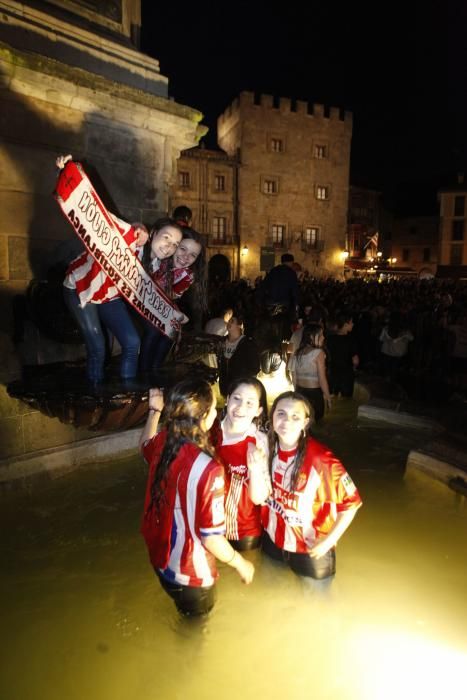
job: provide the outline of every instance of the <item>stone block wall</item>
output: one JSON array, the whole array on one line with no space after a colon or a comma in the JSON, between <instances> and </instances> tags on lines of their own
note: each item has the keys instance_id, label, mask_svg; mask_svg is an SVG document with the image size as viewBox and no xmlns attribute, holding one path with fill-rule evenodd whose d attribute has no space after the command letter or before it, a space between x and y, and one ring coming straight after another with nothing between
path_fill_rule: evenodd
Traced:
<instances>
[{"instance_id":1,"label":"stone block wall","mask_svg":"<svg viewBox=\"0 0 467 700\"><path fill-rule=\"evenodd\" d=\"M23 294L32 278L44 278L52 264L72 259L79 249L74 231L61 215L52 195L56 178L55 158L60 154L72 153L74 158L83 162L97 190L109 208L126 220L153 223L156 218L167 211L169 186L173 180L180 151L194 146L203 130L199 125L202 115L194 110L163 98L36 54L18 50L0 41L0 293L2 305L0 320L0 356L3 360L0 375L0 460L97 435L61 424L7 397L6 385L21 374L20 348L12 343L12 302L15 295ZM77 350L36 337L40 352L31 352L31 346L23 349L23 357L35 356L37 364L72 357Z\"/></svg>"}]
</instances>

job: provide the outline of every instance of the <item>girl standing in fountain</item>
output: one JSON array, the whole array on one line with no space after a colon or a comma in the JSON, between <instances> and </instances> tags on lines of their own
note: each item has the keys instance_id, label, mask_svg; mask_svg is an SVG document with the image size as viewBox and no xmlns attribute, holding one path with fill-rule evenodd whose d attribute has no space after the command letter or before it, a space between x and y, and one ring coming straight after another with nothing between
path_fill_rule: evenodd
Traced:
<instances>
[{"instance_id":1,"label":"girl standing in fountain","mask_svg":"<svg viewBox=\"0 0 467 700\"><path fill-rule=\"evenodd\" d=\"M218 576L214 558L235 568L243 582L251 583L254 573L253 565L236 552L225 538L224 497L224 469L216 460L207 434L216 417L216 404L210 385L204 381L185 379L170 390L164 407L162 391L155 389L150 391L148 419L140 441L142 454L150 466L141 531L147 546L151 562L163 588L174 601L179 611L187 615L200 615L211 611L215 601L215 582ZM165 428L157 434L158 421L163 407Z\"/></svg>"},{"instance_id":2,"label":"girl standing in fountain","mask_svg":"<svg viewBox=\"0 0 467 700\"><path fill-rule=\"evenodd\" d=\"M205 305L207 296L205 285L205 248L201 235L193 229L187 226L181 228L182 238L172 258L167 259L154 271L150 242L145 248L143 256L143 265L152 278L171 300L177 300L193 285L195 289L196 296L200 303ZM141 349L140 362L140 371L145 372L159 368L163 363L169 351L173 341L152 325L144 320L144 332Z\"/></svg>"},{"instance_id":3,"label":"girl standing in fountain","mask_svg":"<svg viewBox=\"0 0 467 700\"><path fill-rule=\"evenodd\" d=\"M239 378L230 387L226 403L225 416L220 424L216 423L211 430L211 439L216 449L216 454L224 466L226 476L225 491L226 537L238 552L259 547L262 533L261 518L261 509L256 498L256 489L269 479L267 471L264 467L267 463L267 436L261 429L267 419L267 404L265 388L257 378ZM259 495L263 497L262 490Z\"/></svg>"},{"instance_id":4,"label":"girl standing in fountain","mask_svg":"<svg viewBox=\"0 0 467 700\"><path fill-rule=\"evenodd\" d=\"M338 541L350 524L362 502L354 483L341 463L326 446L313 439L308 433L311 423L311 407L305 397L295 392L287 392L276 398L272 408L269 438L269 463L273 494L268 495L268 483L263 485L265 505L262 510L264 533L262 546L265 553L272 558L287 563L297 575L319 579L327 578L335 574L336 566L335 548Z\"/></svg>"},{"instance_id":5,"label":"girl standing in fountain","mask_svg":"<svg viewBox=\"0 0 467 700\"><path fill-rule=\"evenodd\" d=\"M325 354L323 349L324 343L324 334L322 326L318 324L304 325L301 341L297 350L290 360L289 367L295 389L307 398L313 408L315 423L319 422L324 415L325 405L331 410L332 404L326 373Z\"/></svg>"}]
</instances>

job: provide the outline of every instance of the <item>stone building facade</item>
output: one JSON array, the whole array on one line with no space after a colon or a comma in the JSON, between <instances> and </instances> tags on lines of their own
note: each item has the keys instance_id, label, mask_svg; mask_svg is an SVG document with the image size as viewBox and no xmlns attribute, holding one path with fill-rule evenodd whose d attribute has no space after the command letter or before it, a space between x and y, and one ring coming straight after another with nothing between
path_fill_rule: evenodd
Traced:
<instances>
[{"instance_id":1,"label":"stone building facade","mask_svg":"<svg viewBox=\"0 0 467 700\"><path fill-rule=\"evenodd\" d=\"M0 460L72 442L96 434L63 425L9 398L5 386L21 372L18 359L27 364L39 364L69 357L69 349L35 336L27 337L17 346L12 345L12 301L15 296L23 294L32 278L43 278L53 263L69 259L77 253L73 232L61 215L52 196L56 177L55 160L57 155L70 153L87 166L99 192L109 207L126 220L151 222L168 210L169 190L176 172L176 161L181 151L194 146L206 129L198 124L203 116L195 110L176 103L168 97L168 79L160 73L158 61L140 53L137 47L140 24L140 0L117 0L91 3L69 0L49 2L20 2L0 0L0 286L3 312L0 321L1 392L0 399Z\"/></svg>"},{"instance_id":2,"label":"stone building facade","mask_svg":"<svg viewBox=\"0 0 467 700\"><path fill-rule=\"evenodd\" d=\"M439 251L439 272L442 276L446 276L467 278L467 235L466 231L467 209L467 183L463 174L459 174L455 183L448 187L439 190L438 197L440 204Z\"/></svg>"},{"instance_id":3,"label":"stone building facade","mask_svg":"<svg viewBox=\"0 0 467 700\"><path fill-rule=\"evenodd\" d=\"M261 262L271 250L276 263L284 251L293 253L297 262L316 276L343 276L346 239L352 116L348 111L342 115L339 109L331 107L329 112L321 105L281 98L276 102L271 95L261 95L257 100L252 92L243 92L218 119L218 145L232 158L238 157L238 225L239 249L246 254L240 255L240 275L253 279L262 271Z\"/></svg>"},{"instance_id":4,"label":"stone building facade","mask_svg":"<svg viewBox=\"0 0 467 700\"><path fill-rule=\"evenodd\" d=\"M238 227L238 159L234 156L229 156L223 151L199 147L183 151L177 163L177 177L171 189L171 210L182 204L189 206L193 213L193 227L206 235L208 260L217 255L223 255L229 260L231 274L238 276L240 272L240 261Z\"/></svg>"}]
</instances>

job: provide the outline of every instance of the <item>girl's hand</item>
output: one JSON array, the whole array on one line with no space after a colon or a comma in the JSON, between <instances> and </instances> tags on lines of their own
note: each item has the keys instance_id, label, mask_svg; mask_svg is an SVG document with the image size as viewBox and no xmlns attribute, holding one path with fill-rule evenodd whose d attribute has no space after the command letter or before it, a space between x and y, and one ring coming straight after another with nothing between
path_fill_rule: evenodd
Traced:
<instances>
[{"instance_id":1,"label":"girl's hand","mask_svg":"<svg viewBox=\"0 0 467 700\"><path fill-rule=\"evenodd\" d=\"M161 389L157 388L153 388L149 390L149 398L148 403L149 409L152 409L162 411L164 406L164 402L163 393Z\"/></svg>"},{"instance_id":2,"label":"girl's hand","mask_svg":"<svg viewBox=\"0 0 467 700\"><path fill-rule=\"evenodd\" d=\"M60 169L60 170L64 168L66 163L71 160L72 160L72 155L68 154L70 155L64 156L58 156L55 162L56 163L56 167Z\"/></svg>"},{"instance_id":3,"label":"girl's hand","mask_svg":"<svg viewBox=\"0 0 467 700\"><path fill-rule=\"evenodd\" d=\"M253 564L249 561L245 559L237 552L234 561L232 565L235 568L241 579L247 585L251 583L253 579L255 570Z\"/></svg>"},{"instance_id":4,"label":"girl's hand","mask_svg":"<svg viewBox=\"0 0 467 700\"><path fill-rule=\"evenodd\" d=\"M268 468L266 452L259 446L249 442L247 449L247 465L249 469L256 471L267 472Z\"/></svg>"},{"instance_id":5,"label":"girl's hand","mask_svg":"<svg viewBox=\"0 0 467 700\"><path fill-rule=\"evenodd\" d=\"M319 539L309 551L309 557L318 559L325 555L334 545L334 542L330 538L324 537Z\"/></svg>"},{"instance_id":6,"label":"girl's hand","mask_svg":"<svg viewBox=\"0 0 467 700\"><path fill-rule=\"evenodd\" d=\"M325 403L329 411L330 410L332 409L332 398L329 394L329 396L325 397Z\"/></svg>"},{"instance_id":7,"label":"girl's hand","mask_svg":"<svg viewBox=\"0 0 467 700\"><path fill-rule=\"evenodd\" d=\"M132 224L135 229L136 238L135 243L138 248L145 245L149 238L149 233L145 225L139 222L137 222Z\"/></svg>"}]
</instances>

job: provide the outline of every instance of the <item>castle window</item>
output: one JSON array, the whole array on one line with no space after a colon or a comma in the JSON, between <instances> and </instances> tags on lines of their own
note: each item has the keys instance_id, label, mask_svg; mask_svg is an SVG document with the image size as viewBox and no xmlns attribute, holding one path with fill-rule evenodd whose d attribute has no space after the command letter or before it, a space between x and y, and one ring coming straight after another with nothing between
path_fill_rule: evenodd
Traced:
<instances>
[{"instance_id":1,"label":"castle window","mask_svg":"<svg viewBox=\"0 0 467 700\"><path fill-rule=\"evenodd\" d=\"M215 178L215 190L218 191L225 191L225 176L223 175L216 175Z\"/></svg>"},{"instance_id":2,"label":"castle window","mask_svg":"<svg viewBox=\"0 0 467 700\"><path fill-rule=\"evenodd\" d=\"M455 196L454 209L454 216L464 216L465 210L465 196Z\"/></svg>"},{"instance_id":3,"label":"castle window","mask_svg":"<svg viewBox=\"0 0 467 700\"><path fill-rule=\"evenodd\" d=\"M462 265L463 259L463 245L456 244L451 246L450 263L452 265Z\"/></svg>"},{"instance_id":4,"label":"castle window","mask_svg":"<svg viewBox=\"0 0 467 700\"><path fill-rule=\"evenodd\" d=\"M179 174L179 186L182 188L189 188L190 186L190 173L187 171L180 171Z\"/></svg>"},{"instance_id":5,"label":"castle window","mask_svg":"<svg viewBox=\"0 0 467 700\"><path fill-rule=\"evenodd\" d=\"M329 198L329 187L320 185L316 186L316 198L319 200L328 200Z\"/></svg>"},{"instance_id":6,"label":"castle window","mask_svg":"<svg viewBox=\"0 0 467 700\"><path fill-rule=\"evenodd\" d=\"M262 182L262 190L264 194L278 194L278 182L277 178L264 178Z\"/></svg>"},{"instance_id":7,"label":"castle window","mask_svg":"<svg viewBox=\"0 0 467 700\"><path fill-rule=\"evenodd\" d=\"M271 224L271 230L272 244L278 246L283 246L285 239L285 226L281 224Z\"/></svg>"},{"instance_id":8,"label":"castle window","mask_svg":"<svg viewBox=\"0 0 467 700\"><path fill-rule=\"evenodd\" d=\"M313 154L315 158L319 159L323 159L327 158L327 149L326 145L322 144L315 144Z\"/></svg>"},{"instance_id":9,"label":"castle window","mask_svg":"<svg viewBox=\"0 0 467 700\"><path fill-rule=\"evenodd\" d=\"M452 220L452 241L462 241L464 237L464 219L457 220Z\"/></svg>"},{"instance_id":10,"label":"castle window","mask_svg":"<svg viewBox=\"0 0 467 700\"><path fill-rule=\"evenodd\" d=\"M215 240L221 241L225 240L227 225L226 227L227 221L225 217L213 217L212 222L212 233Z\"/></svg>"},{"instance_id":11,"label":"castle window","mask_svg":"<svg viewBox=\"0 0 467 700\"><path fill-rule=\"evenodd\" d=\"M270 145L271 151L276 153L283 152L284 148L283 140L278 138L271 138Z\"/></svg>"},{"instance_id":12,"label":"castle window","mask_svg":"<svg viewBox=\"0 0 467 700\"><path fill-rule=\"evenodd\" d=\"M308 248L317 248L319 239L319 227L306 227L303 236L303 244Z\"/></svg>"}]
</instances>

